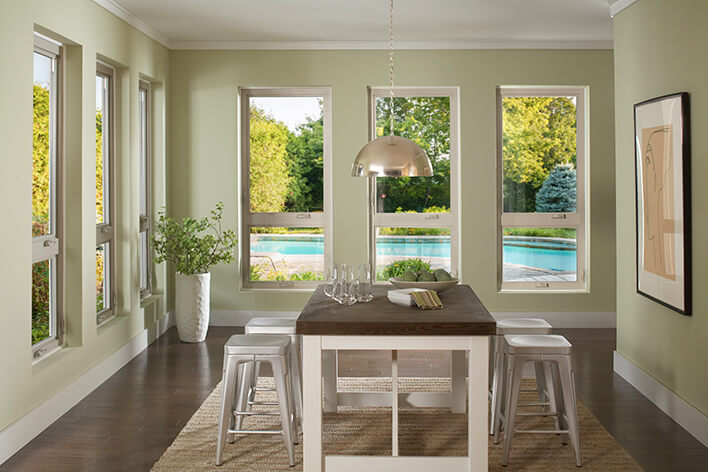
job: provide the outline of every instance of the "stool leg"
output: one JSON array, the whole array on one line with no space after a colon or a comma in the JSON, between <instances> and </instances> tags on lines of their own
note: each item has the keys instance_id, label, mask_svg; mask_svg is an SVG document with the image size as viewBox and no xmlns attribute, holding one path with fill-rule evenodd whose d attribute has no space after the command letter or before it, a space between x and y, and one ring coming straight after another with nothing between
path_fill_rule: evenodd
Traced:
<instances>
[{"instance_id":1,"label":"stool leg","mask_svg":"<svg viewBox=\"0 0 708 472\"><path fill-rule=\"evenodd\" d=\"M239 367L238 385L237 408L238 411L246 411L250 394L250 390L256 386L252 382L252 378L253 362L245 362ZM243 415L236 415L235 424L237 430L242 430Z\"/></svg>"},{"instance_id":2,"label":"stool leg","mask_svg":"<svg viewBox=\"0 0 708 472\"><path fill-rule=\"evenodd\" d=\"M492 365L491 403L490 412L490 434L495 436L495 425L497 413L497 405L499 402L499 392L502 374L501 355L501 343L497 336L490 336L493 344Z\"/></svg>"},{"instance_id":3,"label":"stool leg","mask_svg":"<svg viewBox=\"0 0 708 472\"><path fill-rule=\"evenodd\" d=\"M543 362L534 362L534 366L538 398L540 403L547 403L548 399L546 393L547 389L545 373L543 367ZM545 411L546 407L542 406L541 410Z\"/></svg>"},{"instance_id":4,"label":"stool leg","mask_svg":"<svg viewBox=\"0 0 708 472\"><path fill-rule=\"evenodd\" d=\"M505 414L505 428L501 466L507 466L508 462L510 449L514 434L515 422L523 368L524 363L516 359L516 356L508 355L509 361L509 379L507 380L509 388L507 395Z\"/></svg>"},{"instance_id":5,"label":"stool leg","mask_svg":"<svg viewBox=\"0 0 708 472\"><path fill-rule=\"evenodd\" d=\"M298 423L299 420L296 408L294 385L293 375L291 370L288 370L286 374L286 384L288 388L288 395L291 414L291 421L292 429L291 431L293 444L299 444Z\"/></svg>"},{"instance_id":6,"label":"stool leg","mask_svg":"<svg viewBox=\"0 0 708 472\"><path fill-rule=\"evenodd\" d=\"M256 392L255 387L256 389L259 377L261 361L255 361L253 367L251 377L251 389L249 393L249 401L254 401ZM249 405L247 410L251 410L251 406Z\"/></svg>"},{"instance_id":7,"label":"stool leg","mask_svg":"<svg viewBox=\"0 0 708 472\"><path fill-rule=\"evenodd\" d=\"M294 453L292 434L292 427L290 419L291 409L290 407L289 396L287 392L287 384L285 376L287 371L287 366L285 356L281 356L276 360L271 361L281 414L282 430L289 458L289 463L292 468L295 464Z\"/></svg>"},{"instance_id":8,"label":"stool leg","mask_svg":"<svg viewBox=\"0 0 708 472\"><path fill-rule=\"evenodd\" d=\"M290 371L291 383L294 396L294 403L298 418L302 421L302 397L301 374L300 358L299 335L291 336L291 349L290 358L291 362Z\"/></svg>"},{"instance_id":9,"label":"stool leg","mask_svg":"<svg viewBox=\"0 0 708 472\"><path fill-rule=\"evenodd\" d=\"M560 394L560 392L556 390L553 379L551 362L545 361L543 364L543 372L548 396L549 408L549 413L554 415L554 421L556 430L560 430L561 428L559 416L560 416L560 411L558 408L558 402L557 398Z\"/></svg>"},{"instance_id":10,"label":"stool leg","mask_svg":"<svg viewBox=\"0 0 708 472\"><path fill-rule=\"evenodd\" d=\"M577 467L582 467L582 459L579 432L579 427L577 413L577 407L575 395L574 378L570 356L566 356L561 362L559 366L565 407L567 412L568 426L570 441L575 450L576 462Z\"/></svg>"},{"instance_id":11,"label":"stool leg","mask_svg":"<svg viewBox=\"0 0 708 472\"><path fill-rule=\"evenodd\" d=\"M229 356L225 356L224 361L224 365L222 379L222 385L221 406L219 420L219 427L217 435L216 466L222 465L223 452L229 424L229 417L233 415L232 407L233 403L236 379L236 375L237 361Z\"/></svg>"},{"instance_id":12,"label":"stool leg","mask_svg":"<svg viewBox=\"0 0 708 472\"><path fill-rule=\"evenodd\" d=\"M568 416L563 397L563 392L560 375L560 368L558 362L555 361L549 362L551 370L554 387L554 391L556 392L556 406L558 413L558 419L559 429L569 429L567 420ZM562 443L566 446L569 442L569 435L563 434L562 436Z\"/></svg>"},{"instance_id":13,"label":"stool leg","mask_svg":"<svg viewBox=\"0 0 708 472\"><path fill-rule=\"evenodd\" d=\"M508 380L509 376L508 367L508 357L502 349L499 354L497 380L498 384L495 396L494 421L493 435L494 439L494 444L499 444L501 440L502 420L502 414L505 413L504 409L507 392L509 385ZM503 342L500 338L497 342Z\"/></svg>"}]
</instances>

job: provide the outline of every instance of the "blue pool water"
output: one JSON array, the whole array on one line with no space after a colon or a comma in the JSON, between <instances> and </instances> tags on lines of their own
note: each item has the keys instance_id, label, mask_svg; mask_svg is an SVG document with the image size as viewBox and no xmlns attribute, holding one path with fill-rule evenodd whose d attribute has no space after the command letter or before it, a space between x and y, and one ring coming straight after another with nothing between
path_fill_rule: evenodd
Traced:
<instances>
[{"instance_id":1,"label":"blue pool water","mask_svg":"<svg viewBox=\"0 0 708 472\"><path fill-rule=\"evenodd\" d=\"M533 245L543 247L528 247L513 245L505 243L503 249L503 259L505 263L517 264L557 271L575 271L577 255L575 249L558 249L564 246L550 242L541 242L535 241ZM381 238L377 244L377 255L386 256L427 257L434 257L449 258L451 251L449 239L440 239L408 238L404 240L400 238ZM251 252L260 252L277 253L285 255L322 255L324 251L324 244L322 238L306 238L300 239L286 237L280 240L275 236L270 235L251 242Z\"/></svg>"}]
</instances>

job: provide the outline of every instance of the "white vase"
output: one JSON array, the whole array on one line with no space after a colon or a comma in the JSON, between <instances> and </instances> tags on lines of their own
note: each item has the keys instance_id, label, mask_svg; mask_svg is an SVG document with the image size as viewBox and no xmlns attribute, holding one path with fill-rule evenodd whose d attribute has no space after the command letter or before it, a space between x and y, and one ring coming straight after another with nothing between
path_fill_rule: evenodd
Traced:
<instances>
[{"instance_id":1,"label":"white vase","mask_svg":"<svg viewBox=\"0 0 708 472\"><path fill-rule=\"evenodd\" d=\"M184 342L203 342L206 337L209 321L210 299L210 273L186 275L177 272L175 280L175 301L176 323L180 340Z\"/></svg>"}]
</instances>

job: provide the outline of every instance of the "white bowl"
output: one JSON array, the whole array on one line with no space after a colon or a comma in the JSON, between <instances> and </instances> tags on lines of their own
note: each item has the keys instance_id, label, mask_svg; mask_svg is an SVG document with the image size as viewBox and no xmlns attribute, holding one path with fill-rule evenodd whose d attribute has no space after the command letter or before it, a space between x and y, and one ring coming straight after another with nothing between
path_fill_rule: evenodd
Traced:
<instances>
[{"instance_id":1,"label":"white bowl","mask_svg":"<svg viewBox=\"0 0 708 472\"><path fill-rule=\"evenodd\" d=\"M419 281L421 282L402 281L397 277L387 279L396 287L399 288L419 288L429 290L433 290L440 293L458 284L459 283L459 279L454 278L448 281Z\"/></svg>"}]
</instances>

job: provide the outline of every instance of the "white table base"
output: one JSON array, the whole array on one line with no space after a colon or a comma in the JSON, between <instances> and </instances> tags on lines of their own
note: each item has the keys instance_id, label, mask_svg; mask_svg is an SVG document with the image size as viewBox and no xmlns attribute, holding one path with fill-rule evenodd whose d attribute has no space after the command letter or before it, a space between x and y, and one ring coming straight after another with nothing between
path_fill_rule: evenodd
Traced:
<instances>
[{"instance_id":1,"label":"white table base","mask_svg":"<svg viewBox=\"0 0 708 472\"><path fill-rule=\"evenodd\" d=\"M303 341L304 436L303 441L303 460L305 472L335 472L359 471L366 466L367 472L384 471L394 472L401 471L417 472L436 468L452 472L481 472L487 470L488 458L487 402L488 372L488 336L327 336L305 335ZM333 356L324 352L337 349L360 350L444 350L457 352L457 356L453 355L452 377L458 379L458 387L444 397L438 395L437 402L447 399L447 405L464 411L464 352L468 351L467 375L471 380L468 387L468 457L398 457L398 405L410 404L410 398L417 407L433 398L429 397L420 404L409 394L398 394L397 381L393 381L393 393L383 392L390 399L388 404L393 405L392 457L370 456L322 456L322 383L323 363L331 373ZM333 393L331 383L324 385L330 399L336 398L336 375L331 375L335 380ZM397 361L394 353L393 374L397 377ZM424 399L425 392L420 392L419 398ZM333 401L324 404L331 409ZM356 397L364 401L368 397ZM333 367L336 374L336 359ZM340 399L344 400L348 397L343 395ZM400 401L403 395L406 403ZM460 378L462 387L458 388Z\"/></svg>"}]
</instances>

